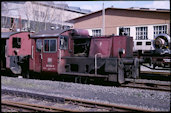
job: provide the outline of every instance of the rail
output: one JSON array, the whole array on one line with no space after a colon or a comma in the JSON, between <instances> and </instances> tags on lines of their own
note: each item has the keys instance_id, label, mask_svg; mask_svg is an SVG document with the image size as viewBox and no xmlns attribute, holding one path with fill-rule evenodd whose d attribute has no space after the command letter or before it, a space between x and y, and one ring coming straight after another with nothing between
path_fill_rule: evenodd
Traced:
<instances>
[{"instance_id":1,"label":"rail","mask_svg":"<svg viewBox=\"0 0 171 113\"><path fill-rule=\"evenodd\" d=\"M170 82L159 81L151 80L136 79L126 79L126 83L121 85L121 87L127 87L134 88L145 89L154 90L163 91L170 92L171 90L171 86Z\"/></svg>"},{"instance_id":2,"label":"rail","mask_svg":"<svg viewBox=\"0 0 171 113\"><path fill-rule=\"evenodd\" d=\"M14 99L15 98L13 95L12 99L13 98L12 100L9 100L3 99L3 95L2 94L1 104L3 105L7 105L17 107L19 107L32 110L39 111L55 112L58 111L76 112L89 111L108 111L121 111L119 112L127 111L131 111L135 112L139 111L146 112L155 112L156 110L147 109L147 108L136 107L125 105L120 105L112 103L107 103L92 101L87 100L83 99L76 99L63 97L65 101L63 102L65 103L60 103L60 106L42 105L41 105L38 103L34 102L34 104L31 104L26 101L26 99L30 99L28 97L23 99L25 101L23 102L16 102L17 99ZM24 93L20 91L15 91L14 92L13 94L17 92L17 95L19 95L19 93L21 97L25 94L27 93L25 91ZM6 90L2 90L3 92L6 91L6 94L8 91L10 92L9 95L11 95L12 90ZM37 95L36 98L39 98L39 102L40 100L39 95L35 94ZM41 97L45 97L48 95L41 95ZM49 97L54 98L56 98L57 97L51 96ZM68 106L75 106L74 108ZM86 107L82 109L79 108L82 107ZM53 102L56 104L57 104L57 102ZM35 95L33 92L32 95ZM45 100L48 101L48 98Z\"/></svg>"},{"instance_id":3,"label":"rail","mask_svg":"<svg viewBox=\"0 0 171 113\"><path fill-rule=\"evenodd\" d=\"M30 104L21 102L7 101L1 101L1 104L4 105L16 107L27 109L32 110L44 112L64 112L62 111L71 112L79 112L79 111L68 109L64 108L66 109L62 108L60 108L47 106L34 104Z\"/></svg>"}]
</instances>

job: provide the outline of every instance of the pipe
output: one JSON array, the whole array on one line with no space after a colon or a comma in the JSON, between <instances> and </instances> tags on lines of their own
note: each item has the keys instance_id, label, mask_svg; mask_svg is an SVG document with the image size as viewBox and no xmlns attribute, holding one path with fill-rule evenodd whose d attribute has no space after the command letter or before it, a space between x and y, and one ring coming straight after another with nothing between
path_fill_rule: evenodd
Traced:
<instances>
[{"instance_id":1,"label":"pipe","mask_svg":"<svg viewBox=\"0 0 171 113\"><path fill-rule=\"evenodd\" d=\"M104 3L103 3L102 16L102 35L105 35L105 12Z\"/></svg>"}]
</instances>

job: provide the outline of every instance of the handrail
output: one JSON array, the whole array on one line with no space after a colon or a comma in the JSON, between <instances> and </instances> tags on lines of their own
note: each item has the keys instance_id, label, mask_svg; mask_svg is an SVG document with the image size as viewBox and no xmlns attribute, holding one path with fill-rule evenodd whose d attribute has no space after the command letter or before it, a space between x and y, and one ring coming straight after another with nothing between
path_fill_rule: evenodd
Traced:
<instances>
[{"instance_id":1,"label":"handrail","mask_svg":"<svg viewBox=\"0 0 171 113\"><path fill-rule=\"evenodd\" d=\"M43 45L41 45L41 53L40 56L41 54L41 59L43 59Z\"/></svg>"},{"instance_id":2,"label":"handrail","mask_svg":"<svg viewBox=\"0 0 171 113\"><path fill-rule=\"evenodd\" d=\"M102 55L101 53L97 53L96 55L95 53L95 75L97 75L97 55L103 56Z\"/></svg>"},{"instance_id":3,"label":"handrail","mask_svg":"<svg viewBox=\"0 0 171 113\"><path fill-rule=\"evenodd\" d=\"M60 68L61 56L61 49L57 49L59 50L59 54L58 67L58 74L60 74Z\"/></svg>"},{"instance_id":4,"label":"handrail","mask_svg":"<svg viewBox=\"0 0 171 113\"><path fill-rule=\"evenodd\" d=\"M34 51L34 46L32 46L32 51L31 49L32 54L31 52L32 60L34 57L33 53L34 55L33 49Z\"/></svg>"},{"instance_id":5,"label":"handrail","mask_svg":"<svg viewBox=\"0 0 171 113\"><path fill-rule=\"evenodd\" d=\"M5 58L7 58L7 45L5 45Z\"/></svg>"},{"instance_id":6,"label":"handrail","mask_svg":"<svg viewBox=\"0 0 171 113\"><path fill-rule=\"evenodd\" d=\"M59 50L59 62L61 62L61 49L57 49Z\"/></svg>"}]
</instances>

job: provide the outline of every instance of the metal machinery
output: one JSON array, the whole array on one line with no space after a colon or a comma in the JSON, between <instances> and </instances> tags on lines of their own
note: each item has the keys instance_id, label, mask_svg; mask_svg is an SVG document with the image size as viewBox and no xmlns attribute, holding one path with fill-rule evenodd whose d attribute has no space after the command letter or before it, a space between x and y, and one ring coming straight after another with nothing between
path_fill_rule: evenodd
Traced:
<instances>
[{"instance_id":1,"label":"metal machinery","mask_svg":"<svg viewBox=\"0 0 171 113\"><path fill-rule=\"evenodd\" d=\"M152 44L154 49L153 50L149 50L142 53L140 53L139 52L138 57L144 60L144 63L149 63L150 65L151 67L152 65L153 69L157 69L154 67L158 66L159 67L166 68L170 67L170 62L171 64L170 57L171 53L170 42L170 36L166 34L161 34L157 35L154 39L153 41L152 39Z\"/></svg>"},{"instance_id":2,"label":"metal machinery","mask_svg":"<svg viewBox=\"0 0 171 113\"><path fill-rule=\"evenodd\" d=\"M170 60L171 51L170 44L171 46L170 37L170 36L166 34L160 34L156 36L153 41L153 45L155 49L155 50L152 51L153 57L150 59L152 60L151 63L153 64L153 68L157 67L155 66L170 67L171 59Z\"/></svg>"}]
</instances>

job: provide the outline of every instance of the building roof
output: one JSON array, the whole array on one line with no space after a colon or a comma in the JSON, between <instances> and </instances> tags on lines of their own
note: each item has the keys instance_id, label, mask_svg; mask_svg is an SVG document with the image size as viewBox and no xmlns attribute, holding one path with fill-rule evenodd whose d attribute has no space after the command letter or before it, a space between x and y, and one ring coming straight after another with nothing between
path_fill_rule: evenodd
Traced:
<instances>
[{"instance_id":1,"label":"building roof","mask_svg":"<svg viewBox=\"0 0 171 113\"><path fill-rule=\"evenodd\" d=\"M68 9L74 11L83 13L88 14L86 13L91 13L91 11L90 10L82 9L79 7L77 7L69 6Z\"/></svg>"},{"instance_id":2,"label":"building roof","mask_svg":"<svg viewBox=\"0 0 171 113\"><path fill-rule=\"evenodd\" d=\"M90 10L82 9L79 7L68 6L68 4L62 3L55 4L53 1L32 1L32 3L43 5L49 7L51 7L65 10L73 12L81 13L82 14L87 14L91 12ZM21 1L23 2L17 1L12 1L8 2L8 1L5 3L11 3L18 4L22 5L26 3L28 1Z\"/></svg>"},{"instance_id":3,"label":"building roof","mask_svg":"<svg viewBox=\"0 0 171 113\"><path fill-rule=\"evenodd\" d=\"M166 13L170 13L170 10L168 9L157 9L143 8L133 8L135 7L127 8L118 8L108 7L110 8L106 8L105 11L110 10L121 10L134 11L139 11L143 12L141 11L146 12L155 12ZM87 16L92 15L96 13L102 12L102 10L101 10L87 14L84 15L73 19L66 21L69 22L74 23L75 21L75 20L86 17Z\"/></svg>"},{"instance_id":4,"label":"building roof","mask_svg":"<svg viewBox=\"0 0 171 113\"><path fill-rule=\"evenodd\" d=\"M43 5L52 7L61 9L69 11L76 12L84 14L90 13L91 11L90 10L82 9L79 7L68 6L68 4L63 3L59 4L61 3L56 4L51 1L49 2L41 2L43 1L39 2L41 1L37 1L33 3L37 3Z\"/></svg>"}]
</instances>

